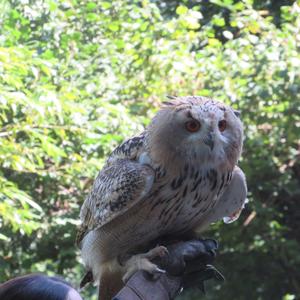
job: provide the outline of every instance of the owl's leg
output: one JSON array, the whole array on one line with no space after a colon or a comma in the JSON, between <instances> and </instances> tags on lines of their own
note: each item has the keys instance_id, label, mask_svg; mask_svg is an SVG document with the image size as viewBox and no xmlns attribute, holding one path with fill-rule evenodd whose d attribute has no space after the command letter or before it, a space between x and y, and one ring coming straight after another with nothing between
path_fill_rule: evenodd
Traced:
<instances>
[{"instance_id":1,"label":"owl's leg","mask_svg":"<svg viewBox=\"0 0 300 300\"><path fill-rule=\"evenodd\" d=\"M166 247L162 246L158 246L145 253L134 255L129 258L125 263L124 267L126 272L122 279L125 283L136 271L141 270L143 270L151 274L161 273L165 273L165 271L161 269L155 264L150 261L157 257L162 257L166 255L168 255L168 251Z\"/></svg>"}]
</instances>

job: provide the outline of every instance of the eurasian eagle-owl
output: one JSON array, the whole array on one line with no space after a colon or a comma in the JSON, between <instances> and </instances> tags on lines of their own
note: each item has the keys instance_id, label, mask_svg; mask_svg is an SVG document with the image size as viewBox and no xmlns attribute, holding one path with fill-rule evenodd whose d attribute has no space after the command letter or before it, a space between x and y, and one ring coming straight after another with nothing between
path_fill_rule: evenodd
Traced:
<instances>
[{"instance_id":1,"label":"eurasian eagle-owl","mask_svg":"<svg viewBox=\"0 0 300 300\"><path fill-rule=\"evenodd\" d=\"M122 285L121 277L136 268L142 268L152 272L159 269L143 256L144 263L137 264L133 267L128 265L122 266L119 262L118 258L164 236L181 237L188 234L202 231L212 223L222 219L226 222L235 221L244 205L247 191L245 177L237 163L242 150L243 132L242 125L237 112L230 107L214 100L198 96L173 97L165 103L142 134L127 140L113 151L103 168L99 173L90 192L81 209L80 217L82 222L77 239L85 266L92 273L94 280L100 284L100 300L109 299Z\"/></svg>"}]
</instances>

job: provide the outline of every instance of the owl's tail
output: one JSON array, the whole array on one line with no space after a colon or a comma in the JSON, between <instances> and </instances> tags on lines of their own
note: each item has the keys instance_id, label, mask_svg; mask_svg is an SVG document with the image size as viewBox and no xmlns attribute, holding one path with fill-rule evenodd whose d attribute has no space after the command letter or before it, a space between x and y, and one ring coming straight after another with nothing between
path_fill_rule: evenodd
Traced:
<instances>
[{"instance_id":1,"label":"owl's tail","mask_svg":"<svg viewBox=\"0 0 300 300\"><path fill-rule=\"evenodd\" d=\"M123 286L124 285L122 279L122 273L120 269L114 267L114 263L106 263L106 264L102 266L101 274L100 276L99 283L98 300L111 300L119 291Z\"/></svg>"}]
</instances>

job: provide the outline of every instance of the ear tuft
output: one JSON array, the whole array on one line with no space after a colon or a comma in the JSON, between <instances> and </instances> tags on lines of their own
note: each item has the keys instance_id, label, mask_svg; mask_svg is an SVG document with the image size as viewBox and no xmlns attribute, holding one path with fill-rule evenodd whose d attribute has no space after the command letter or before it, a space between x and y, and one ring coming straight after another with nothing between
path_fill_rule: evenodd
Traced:
<instances>
[{"instance_id":1,"label":"ear tuft","mask_svg":"<svg viewBox=\"0 0 300 300\"><path fill-rule=\"evenodd\" d=\"M168 95L167 94L167 98L173 100L175 100L177 97L176 96Z\"/></svg>"},{"instance_id":2,"label":"ear tuft","mask_svg":"<svg viewBox=\"0 0 300 300\"><path fill-rule=\"evenodd\" d=\"M169 99L171 100L169 101L163 101L162 103L163 107L166 107L175 106L176 104L177 97L175 96L169 95L165 96Z\"/></svg>"}]
</instances>

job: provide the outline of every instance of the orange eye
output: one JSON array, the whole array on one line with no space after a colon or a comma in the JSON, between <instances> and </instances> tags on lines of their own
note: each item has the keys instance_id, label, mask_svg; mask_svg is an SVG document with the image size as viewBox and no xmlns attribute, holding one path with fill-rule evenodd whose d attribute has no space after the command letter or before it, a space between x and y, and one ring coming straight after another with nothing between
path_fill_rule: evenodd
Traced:
<instances>
[{"instance_id":1,"label":"orange eye","mask_svg":"<svg viewBox=\"0 0 300 300\"><path fill-rule=\"evenodd\" d=\"M201 125L198 121L194 120L192 120L185 123L185 128L190 132L196 132L200 129Z\"/></svg>"},{"instance_id":2,"label":"orange eye","mask_svg":"<svg viewBox=\"0 0 300 300\"><path fill-rule=\"evenodd\" d=\"M226 128L227 124L226 120L221 120L220 122L219 120L218 126L220 131L223 132Z\"/></svg>"}]
</instances>

